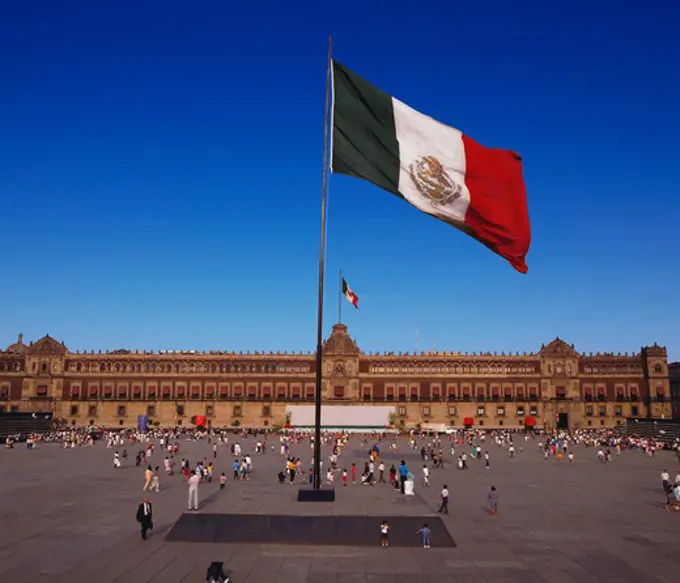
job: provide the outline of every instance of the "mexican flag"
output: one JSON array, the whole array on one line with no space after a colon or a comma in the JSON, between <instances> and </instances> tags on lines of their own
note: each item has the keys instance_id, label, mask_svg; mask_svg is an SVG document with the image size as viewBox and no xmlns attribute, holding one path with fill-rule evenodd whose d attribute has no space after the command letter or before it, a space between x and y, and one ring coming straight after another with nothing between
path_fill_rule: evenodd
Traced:
<instances>
[{"instance_id":1,"label":"mexican flag","mask_svg":"<svg viewBox=\"0 0 680 583\"><path fill-rule=\"evenodd\" d=\"M513 267L524 274L527 270L525 258L529 249L531 236L521 158L514 152L483 147L460 131L434 120L385 93L334 60L333 67L332 171L366 180L404 199L417 208L467 233L510 262Z\"/></svg>"},{"instance_id":2,"label":"mexican flag","mask_svg":"<svg viewBox=\"0 0 680 583\"><path fill-rule=\"evenodd\" d=\"M345 279L343 277L342 282L342 292L345 297L349 303L353 305L358 310L358 304L359 298L352 290L348 285Z\"/></svg>"}]
</instances>

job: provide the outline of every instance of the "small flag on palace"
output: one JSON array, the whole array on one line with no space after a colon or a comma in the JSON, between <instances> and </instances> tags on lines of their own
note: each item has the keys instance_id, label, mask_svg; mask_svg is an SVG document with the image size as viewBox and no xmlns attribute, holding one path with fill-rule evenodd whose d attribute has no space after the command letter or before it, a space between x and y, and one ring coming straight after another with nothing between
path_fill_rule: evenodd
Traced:
<instances>
[{"instance_id":1,"label":"small flag on palace","mask_svg":"<svg viewBox=\"0 0 680 583\"><path fill-rule=\"evenodd\" d=\"M527 271L525 258L529 249L531 236L521 158L511 151L483 147L461 132L419 112L387 94L335 61L333 65L333 98L332 171L366 180L404 199L417 208L467 233L510 262L515 269L523 273Z\"/></svg>"},{"instance_id":2,"label":"small flag on palace","mask_svg":"<svg viewBox=\"0 0 680 583\"><path fill-rule=\"evenodd\" d=\"M352 290L348 285L343 277L342 284L342 291L345 297L349 303L353 305L358 310L358 304L359 298Z\"/></svg>"}]
</instances>

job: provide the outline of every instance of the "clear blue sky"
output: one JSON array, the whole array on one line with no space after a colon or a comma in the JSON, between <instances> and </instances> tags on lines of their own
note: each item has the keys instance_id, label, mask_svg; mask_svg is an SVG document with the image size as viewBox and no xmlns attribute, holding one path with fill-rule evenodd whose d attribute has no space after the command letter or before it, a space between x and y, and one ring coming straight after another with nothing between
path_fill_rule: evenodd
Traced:
<instances>
[{"instance_id":1,"label":"clear blue sky","mask_svg":"<svg viewBox=\"0 0 680 583\"><path fill-rule=\"evenodd\" d=\"M424 3L355 0L343 2L130 1L3 2L0 20L0 306L0 344L7 345L22 331L31 340L49 332L73 349L161 349L312 350L315 344L317 263L327 34L334 34L335 55L341 62L415 108L455 126L486 145L510 148L523 155L533 236L526 277L473 240L366 183L342 176L331 176L325 330L336 321L339 268L360 298L361 312L343 305L344 320L364 350L414 350L417 331L421 350L535 350L558 334L584 351L633 351L653 341L668 346L671 358L680 359L680 236L678 171L680 123L679 10L671 1L432 2Z\"/></svg>"}]
</instances>

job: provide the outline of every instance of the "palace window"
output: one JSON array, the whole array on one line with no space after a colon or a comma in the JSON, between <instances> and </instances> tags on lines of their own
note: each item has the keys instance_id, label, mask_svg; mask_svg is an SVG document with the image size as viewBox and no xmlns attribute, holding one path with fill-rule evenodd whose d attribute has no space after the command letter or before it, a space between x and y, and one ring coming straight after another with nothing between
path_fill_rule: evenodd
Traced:
<instances>
[{"instance_id":1,"label":"palace window","mask_svg":"<svg viewBox=\"0 0 680 583\"><path fill-rule=\"evenodd\" d=\"M525 413L524 406L520 406L517 406L517 416L522 417L523 417Z\"/></svg>"},{"instance_id":2,"label":"palace window","mask_svg":"<svg viewBox=\"0 0 680 583\"><path fill-rule=\"evenodd\" d=\"M201 391L200 386L192 386L191 391L191 395L192 399L200 399L201 393Z\"/></svg>"},{"instance_id":3,"label":"palace window","mask_svg":"<svg viewBox=\"0 0 680 583\"><path fill-rule=\"evenodd\" d=\"M586 405L585 412L586 416L592 416L593 414L593 407L589 405L587 407Z\"/></svg>"},{"instance_id":4,"label":"palace window","mask_svg":"<svg viewBox=\"0 0 680 583\"><path fill-rule=\"evenodd\" d=\"M176 392L177 398L184 399L185 397L186 392L185 387L181 386L176 388Z\"/></svg>"},{"instance_id":5,"label":"palace window","mask_svg":"<svg viewBox=\"0 0 680 583\"><path fill-rule=\"evenodd\" d=\"M419 392L417 387L411 387L410 392L410 400L413 401L418 401L419 397Z\"/></svg>"},{"instance_id":6,"label":"palace window","mask_svg":"<svg viewBox=\"0 0 680 583\"><path fill-rule=\"evenodd\" d=\"M534 417L538 416L538 409L536 406L532 406L531 408L530 406L530 416Z\"/></svg>"},{"instance_id":7,"label":"palace window","mask_svg":"<svg viewBox=\"0 0 680 583\"><path fill-rule=\"evenodd\" d=\"M430 415L430 407L428 406L424 406L422 409L422 413L424 417L429 417Z\"/></svg>"},{"instance_id":8,"label":"palace window","mask_svg":"<svg viewBox=\"0 0 680 583\"><path fill-rule=\"evenodd\" d=\"M271 407L268 405L264 405L262 408L262 417L271 417Z\"/></svg>"},{"instance_id":9,"label":"palace window","mask_svg":"<svg viewBox=\"0 0 680 583\"><path fill-rule=\"evenodd\" d=\"M524 400L525 398L525 391L524 387L518 387L516 391L518 401L519 400Z\"/></svg>"},{"instance_id":10,"label":"palace window","mask_svg":"<svg viewBox=\"0 0 680 583\"><path fill-rule=\"evenodd\" d=\"M406 387L402 386L400 386L398 390L399 390L399 401L404 402L402 401L406 401Z\"/></svg>"},{"instance_id":11,"label":"palace window","mask_svg":"<svg viewBox=\"0 0 680 583\"><path fill-rule=\"evenodd\" d=\"M505 387L504 392L504 399L508 401L512 400L512 388L510 387Z\"/></svg>"},{"instance_id":12,"label":"palace window","mask_svg":"<svg viewBox=\"0 0 680 583\"><path fill-rule=\"evenodd\" d=\"M286 387L282 385L276 387L276 393L277 399L285 400L286 398Z\"/></svg>"},{"instance_id":13,"label":"palace window","mask_svg":"<svg viewBox=\"0 0 680 583\"><path fill-rule=\"evenodd\" d=\"M483 417L486 414L485 407L481 406L479 407L477 407L477 416Z\"/></svg>"},{"instance_id":14,"label":"palace window","mask_svg":"<svg viewBox=\"0 0 680 583\"><path fill-rule=\"evenodd\" d=\"M97 415L97 406L95 405L89 405L88 408L88 416L91 417L96 417Z\"/></svg>"},{"instance_id":15,"label":"palace window","mask_svg":"<svg viewBox=\"0 0 680 583\"><path fill-rule=\"evenodd\" d=\"M664 401L665 399L665 392L663 387L657 387L656 392L658 402L659 401Z\"/></svg>"},{"instance_id":16,"label":"palace window","mask_svg":"<svg viewBox=\"0 0 680 583\"><path fill-rule=\"evenodd\" d=\"M637 405L632 405L631 408L631 416L636 417L639 415L639 406Z\"/></svg>"},{"instance_id":17,"label":"palace window","mask_svg":"<svg viewBox=\"0 0 680 583\"><path fill-rule=\"evenodd\" d=\"M150 417L154 417L156 414L156 409L155 405L148 405L147 408L147 416Z\"/></svg>"},{"instance_id":18,"label":"palace window","mask_svg":"<svg viewBox=\"0 0 680 583\"><path fill-rule=\"evenodd\" d=\"M497 416L505 416L505 408L504 406L501 406L497 407Z\"/></svg>"},{"instance_id":19,"label":"palace window","mask_svg":"<svg viewBox=\"0 0 680 583\"><path fill-rule=\"evenodd\" d=\"M493 386L491 390L492 390L492 400L495 401L499 401L500 399L500 388L496 386Z\"/></svg>"},{"instance_id":20,"label":"palace window","mask_svg":"<svg viewBox=\"0 0 680 583\"><path fill-rule=\"evenodd\" d=\"M214 414L214 406L212 405L206 405L205 412L206 416L208 417L212 417Z\"/></svg>"},{"instance_id":21,"label":"palace window","mask_svg":"<svg viewBox=\"0 0 680 583\"><path fill-rule=\"evenodd\" d=\"M393 401L394 399L394 388L393 386L390 386L386 387L386 400L389 401Z\"/></svg>"},{"instance_id":22,"label":"palace window","mask_svg":"<svg viewBox=\"0 0 680 583\"><path fill-rule=\"evenodd\" d=\"M148 386L147 389L147 397L150 398L155 399L157 391L156 386Z\"/></svg>"},{"instance_id":23,"label":"palace window","mask_svg":"<svg viewBox=\"0 0 680 583\"><path fill-rule=\"evenodd\" d=\"M248 399L252 400L256 399L257 395L257 387L252 385L251 385L247 388Z\"/></svg>"},{"instance_id":24,"label":"palace window","mask_svg":"<svg viewBox=\"0 0 680 583\"><path fill-rule=\"evenodd\" d=\"M620 405L616 405L614 408L614 412L615 416L622 416L622 408Z\"/></svg>"},{"instance_id":25,"label":"palace window","mask_svg":"<svg viewBox=\"0 0 680 583\"><path fill-rule=\"evenodd\" d=\"M371 391L370 387L367 386L362 388L362 397L364 401L370 401L371 399Z\"/></svg>"},{"instance_id":26,"label":"palace window","mask_svg":"<svg viewBox=\"0 0 680 583\"><path fill-rule=\"evenodd\" d=\"M565 400L566 398L566 388L564 387L556 387L556 399L559 400Z\"/></svg>"},{"instance_id":27,"label":"palace window","mask_svg":"<svg viewBox=\"0 0 680 583\"><path fill-rule=\"evenodd\" d=\"M597 388L598 397L598 401L605 401L606 399L606 388L601 386Z\"/></svg>"},{"instance_id":28,"label":"palace window","mask_svg":"<svg viewBox=\"0 0 680 583\"><path fill-rule=\"evenodd\" d=\"M185 412L185 409L183 405L178 405L176 408L176 414L179 416L184 416Z\"/></svg>"},{"instance_id":29,"label":"palace window","mask_svg":"<svg viewBox=\"0 0 680 583\"><path fill-rule=\"evenodd\" d=\"M215 387L213 386L209 386L207 387L206 388L206 394L207 398L211 399L214 398L215 394Z\"/></svg>"},{"instance_id":30,"label":"palace window","mask_svg":"<svg viewBox=\"0 0 680 583\"><path fill-rule=\"evenodd\" d=\"M241 417L242 415L242 406L238 405L235 405L233 408L233 416L236 417Z\"/></svg>"},{"instance_id":31,"label":"palace window","mask_svg":"<svg viewBox=\"0 0 680 583\"><path fill-rule=\"evenodd\" d=\"M267 399L271 398L271 387L268 385L263 385L262 390L262 394L263 398Z\"/></svg>"},{"instance_id":32,"label":"palace window","mask_svg":"<svg viewBox=\"0 0 680 583\"><path fill-rule=\"evenodd\" d=\"M399 406L398 409L398 415L401 417L405 417L407 414L407 410L405 406Z\"/></svg>"},{"instance_id":33,"label":"palace window","mask_svg":"<svg viewBox=\"0 0 680 583\"><path fill-rule=\"evenodd\" d=\"M599 406L598 410L599 414L599 416L605 416L606 414L606 406Z\"/></svg>"},{"instance_id":34,"label":"palace window","mask_svg":"<svg viewBox=\"0 0 680 583\"><path fill-rule=\"evenodd\" d=\"M119 405L117 408L117 415L120 417L125 417L126 415L126 407L123 405Z\"/></svg>"},{"instance_id":35,"label":"palace window","mask_svg":"<svg viewBox=\"0 0 680 583\"><path fill-rule=\"evenodd\" d=\"M447 391L448 393L448 400L451 401L455 401L456 399L456 388L452 386L453 387L448 387Z\"/></svg>"},{"instance_id":36,"label":"palace window","mask_svg":"<svg viewBox=\"0 0 680 583\"><path fill-rule=\"evenodd\" d=\"M334 397L340 399L344 398L345 394L344 390L344 386L335 386L334 389Z\"/></svg>"},{"instance_id":37,"label":"palace window","mask_svg":"<svg viewBox=\"0 0 680 583\"><path fill-rule=\"evenodd\" d=\"M584 397L585 401L590 402L594 400L593 397L593 388L589 386L588 386L584 388Z\"/></svg>"},{"instance_id":38,"label":"palace window","mask_svg":"<svg viewBox=\"0 0 680 583\"><path fill-rule=\"evenodd\" d=\"M457 410L455 406L449 406L448 409L449 416L453 417L456 416L457 412Z\"/></svg>"},{"instance_id":39,"label":"palace window","mask_svg":"<svg viewBox=\"0 0 680 583\"><path fill-rule=\"evenodd\" d=\"M78 406L76 405L71 405L70 408L70 415L73 416L77 416L78 414Z\"/></svg>"},{"instance_id":40,"label":"palace window","mask_svg":"<svg viewBox=\"0 0 680 583\"><path fill-rule=\"evenodd\" d=\"M314 401L315 397L315 389L316 391L315 385L309 385L305 387L306 400L310 401Z\"/></svg>"},{"instance_id":41,"label":"palace window","mask_svg":"<svg viewBox=\"0 0 680 583\"><path fill-rule=\"evenodd\" d=\"M441 390L439 386L434 386L431 388L432 392L431 396L432 400L440 400L441 396Z\"/></svg>"}]
</instances>

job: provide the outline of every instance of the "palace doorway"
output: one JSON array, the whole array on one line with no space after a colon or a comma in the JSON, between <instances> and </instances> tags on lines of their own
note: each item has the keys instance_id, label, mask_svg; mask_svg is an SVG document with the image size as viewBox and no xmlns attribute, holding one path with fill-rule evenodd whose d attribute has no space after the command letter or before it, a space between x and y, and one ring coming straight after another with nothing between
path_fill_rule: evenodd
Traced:
<instances>
[{"instance_id":1,"label":"palace doorway","mask_svg":"<svg viewBox=\"0 0 680 583\"><path fill-rule=\"evenodd\" d=\"M567 413L560 413L558 414L557 425L558 429L568 430L569 428L569 414Z\"/></svg>"}]
</instances>

